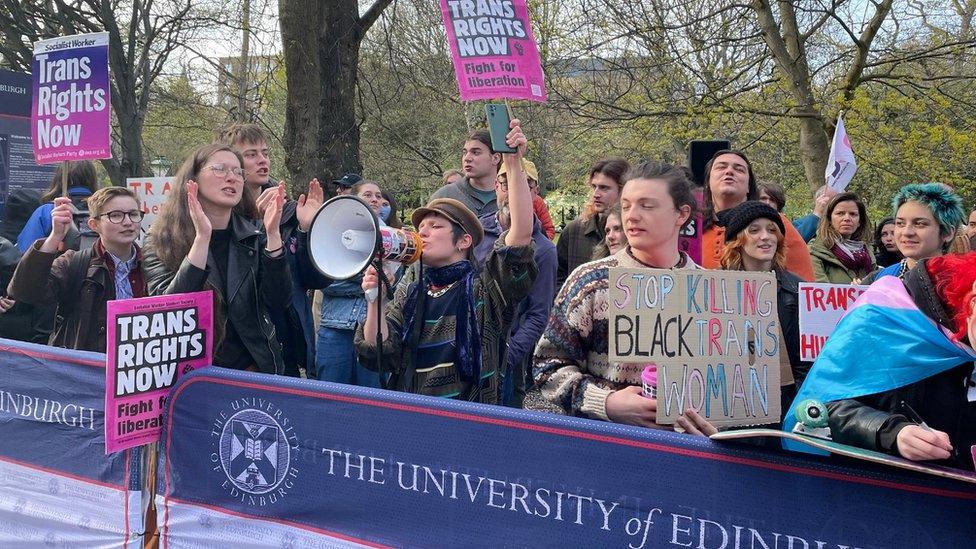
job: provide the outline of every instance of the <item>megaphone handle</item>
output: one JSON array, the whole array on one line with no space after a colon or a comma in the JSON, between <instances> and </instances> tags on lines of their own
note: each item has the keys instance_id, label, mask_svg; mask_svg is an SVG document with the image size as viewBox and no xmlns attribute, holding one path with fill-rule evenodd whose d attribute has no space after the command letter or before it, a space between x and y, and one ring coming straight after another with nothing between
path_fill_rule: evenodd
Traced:
<instances>
[{"instance_id":1,"label":"megaphone handle","mask_svg":"<svg viewBox=\"0 0 976 549\"><path fill-rule=\"evenodd\" d=\"M376 371L378 372L381 388L388 389L387 379L383 359L383 342L382 325L383 319L382 308L376 316ZM387 289L387 300L392 299L392 289L390 283L385 274L382 267L382 256L378 253L374 259L374 267L378 274L379 282L378 287L371 290L374 294L371 299L368 292L366 298L374 301L379 290L385 285Z\"/></svg>"},{"instance_id":2,"label":"megaphone handle","mask_svg":"<svg viewBox=\"0 0 976 549\"><path fill-rule=\"evenodd\" d=\"M384 268L383 267L383 260L380 256L375 261L375 265L380 283L379 284L377 290L385 288L386 292L385 294L388 301L392 300L393 296L393 285L387 276ZM375 300L375 293L373 298Z\"/></svg>"}]
</instances>

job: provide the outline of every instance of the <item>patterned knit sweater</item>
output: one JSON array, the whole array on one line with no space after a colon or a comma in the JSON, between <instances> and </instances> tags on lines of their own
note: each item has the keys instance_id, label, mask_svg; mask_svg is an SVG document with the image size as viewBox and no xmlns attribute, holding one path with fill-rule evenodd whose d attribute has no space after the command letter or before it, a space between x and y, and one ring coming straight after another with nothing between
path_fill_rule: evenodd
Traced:
<instances>
[{"instance_id":1,"label":"patterned knit sweater","mask_svg":"<svg viewBox=\"0 0 976 549\"><path fill-rule=\"evenodd\" d=\"M641 364L609 363L608 356L609 321L609 269L613 267L644 268L648 267L632 256L628 246L611 256L581 265L568 278L558 294L543 335L536 348L533 361L533 375L543 397L562 407L566 414L609 420L605 408L605 402L610 393L631 385L640 385ZM682 259L678 268L699 269L698 265L682 252Z\"/></svg>"},{"instance_id":2,"label":"patterned knit sweater","mask_svg":"<svg viewBox=\"0 0 976 549\"><path fill-rule=\"evenodd\" d=\"M391 374L389 389L432 396L460 399L498 405L505 372L507 337L519 303L529 292L538 273L534 258L534 245L511 247L505 245L505 232L495 243L474 283L475 313L479 327L482 360L480 381L477 387L461 378L455 363L456 357L454 304L459 288L457 284L438 298L428 295L425 311L419 311L424 321L418 344L418 359L414 361L414 354L402 341L407 295L412 284L400 283L386 311L388 335L383 344L384 371ZM362 365L371 370L376 370L375 347L364 340L363 323L357 326L354 342Z\"/></svg>"}]
</instances>

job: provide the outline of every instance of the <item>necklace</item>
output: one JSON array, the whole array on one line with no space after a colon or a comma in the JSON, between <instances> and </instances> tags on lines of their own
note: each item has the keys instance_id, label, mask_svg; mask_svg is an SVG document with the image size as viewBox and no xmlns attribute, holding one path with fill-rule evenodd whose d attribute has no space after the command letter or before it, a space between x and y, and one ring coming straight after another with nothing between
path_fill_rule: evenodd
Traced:
<instances>
[{"instance_id":1,"label":"necklace","mask_svg":"<svg viewBox=\"0 0 976 549\"><path fill-rule=\"evenodd\" d=\"M437 298L443 295L449 291L457 282L453 282L439 289L435 290L428 288L427 291L428 296L433 298Z\"/></svg>"},{"instance_id":2,"label":"necklace","mask_svg":"<svg viewBox=\"0 0 976 549\"><path fill-rule=\"evenodd\" d=\"M897 277L902 280L909 270L908 265L908 259L906 258L901 260L899 269Z\"/></svg>"}]
</instances>

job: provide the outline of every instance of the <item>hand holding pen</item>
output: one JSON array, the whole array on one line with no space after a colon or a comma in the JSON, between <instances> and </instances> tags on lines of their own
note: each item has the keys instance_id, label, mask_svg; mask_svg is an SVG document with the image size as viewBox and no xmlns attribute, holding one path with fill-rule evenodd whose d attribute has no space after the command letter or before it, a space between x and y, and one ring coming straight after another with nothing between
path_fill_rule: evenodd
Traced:
<instances>
[{"instance_id":1,"label":"hand holding pen","mask_svg":"<svg viewBox=\"0 0 976 549\"><path fill-rule=\"evenodd\" d=\"M916 423L916 425L910 425L900 430L896 438L896 446L900 455L905 458L913 461L944 460L952 457L953 448L947 433L930 428L914 410L903 400L900 405L901 411L908 419Z\"/></svg>"}]
</instances>

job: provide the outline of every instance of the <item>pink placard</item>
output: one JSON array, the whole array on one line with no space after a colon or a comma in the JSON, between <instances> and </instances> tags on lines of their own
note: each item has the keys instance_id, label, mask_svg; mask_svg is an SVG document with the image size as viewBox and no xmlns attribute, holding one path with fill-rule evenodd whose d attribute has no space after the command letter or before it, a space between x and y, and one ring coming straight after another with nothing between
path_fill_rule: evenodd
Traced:
<instances>
[{"instance_id":1,"label":"pink placard","mask_svg":"<svg viewBox=\"0 0 976 549\"><path fill-rule=\"evenodd\" d=\"M33 91L31 125L35 160L39 165L57 162L111 158L110 85L108 54L108 32L62 37L35 42L32 66Z\"/></svg>"},{"instance_id":2,"label":"pink placard","mask_svg":"<svg viewBox=\"0 0 976 549\"><path fill-rule=\"evenodd\" d=\"M441 0L441 6L453 63L462 101L506 98L545 102L547 98L540 58L530 23L525 0L499 0L490 2L467 0Z\"/></svg>"},{"instance_id":3,"label":"pink placard","mask_svg":"<svg viewBox=\"0 0 976 549\"><path fill-rule=\"evenodd\" d=\"M160 433L164 404L171 388L181 375L212 362L213 338L213 300L211 291L112 301L107 303L107 321L105 419L106 454L157 441Z\"/></svg>"},{"instance_id":4,"label":"pink placard","mask_svg":"<svg viewBox=\"0 0 976 549\"><path fill-rule=\"evenodd\" d=\"M703 190L699 188L693 191L698 205L697 212L692 222L679 232L679 250L685 252L695 263L700 265L702 262L702 234L701 229L703 225L702 211L703 211Z\"/></svg>"}]
</instances>

